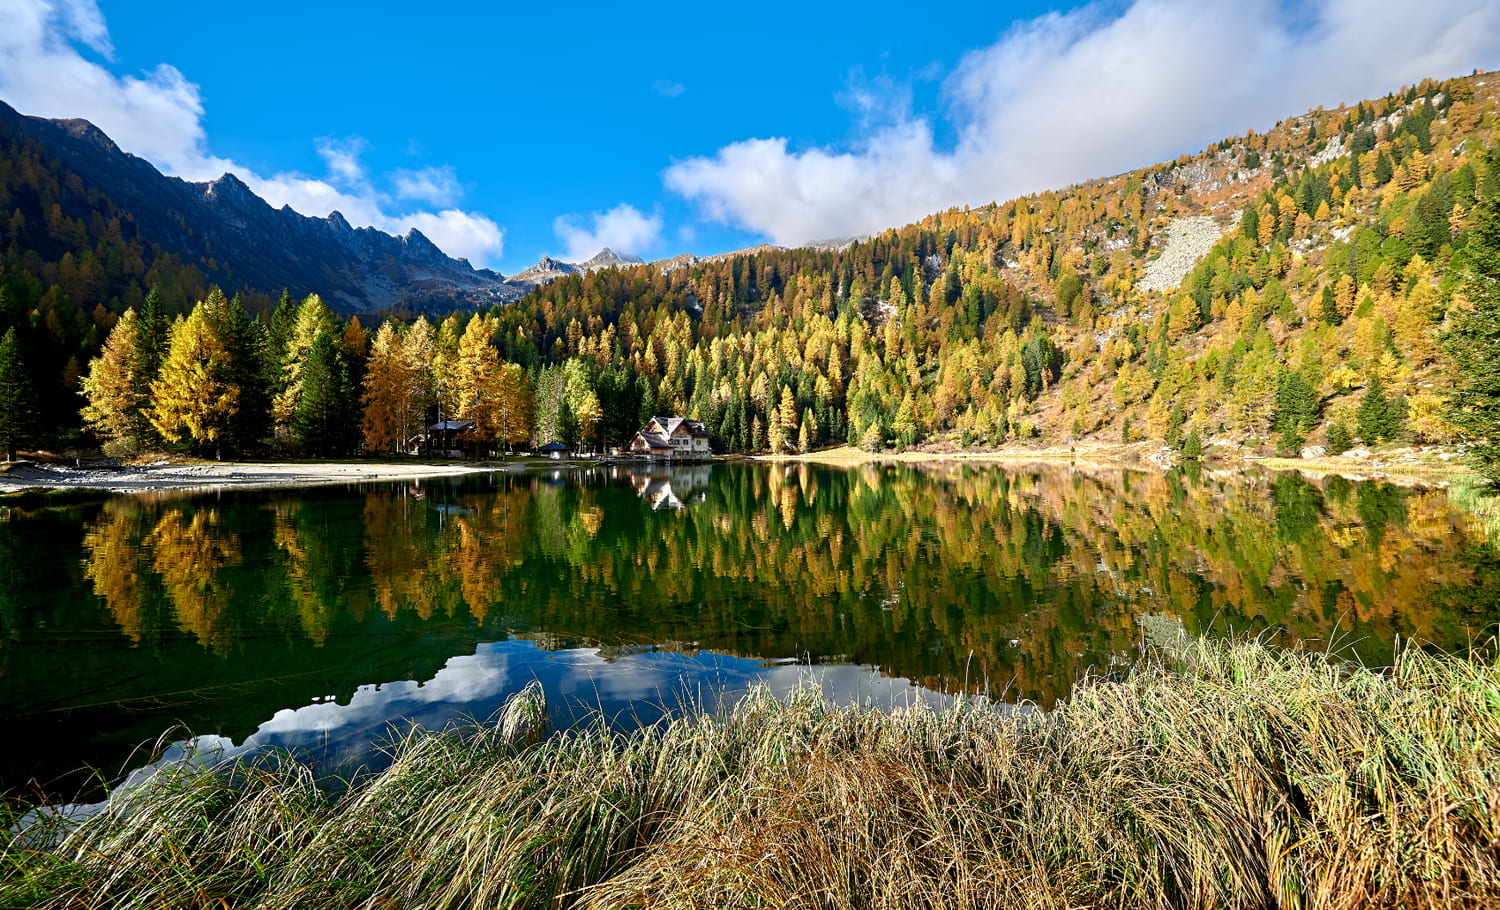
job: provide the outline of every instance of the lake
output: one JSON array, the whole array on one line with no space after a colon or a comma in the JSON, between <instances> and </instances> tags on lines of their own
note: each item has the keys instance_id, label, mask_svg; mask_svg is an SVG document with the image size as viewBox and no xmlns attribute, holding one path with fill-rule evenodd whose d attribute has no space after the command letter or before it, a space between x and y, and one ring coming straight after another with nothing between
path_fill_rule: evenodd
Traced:
<instances>
[{"instance_id":1,"label":"lake","mask_svg":"<svg viewBox=\"0 0 1500 910\"><path fill-rule=\"evenodd\" d=\"M1128 666L1144 643L1207 633L1265 634L1286 645L1331 649L1379 667L1408 639L1459 652L1494 635L1500 612L1500 560L1441 491L1273 473L981 466L943 463L919 466L708 465L655 470L606 467L312 489L117 497L94 505L5 512L0 527L0 696L10 744L0 757L0 786L9 797L77 798L187 742L228 754L275 746L307 754L334 770L379 763L378 746L409 726L487 718L531 679L543 682L555 726L599 716L624 729L689 704L712 708L759 682L781 692L810 683L838 702L939 704L961 692L1050 707L1084 674Z\"/></svg>"}]
</instances>

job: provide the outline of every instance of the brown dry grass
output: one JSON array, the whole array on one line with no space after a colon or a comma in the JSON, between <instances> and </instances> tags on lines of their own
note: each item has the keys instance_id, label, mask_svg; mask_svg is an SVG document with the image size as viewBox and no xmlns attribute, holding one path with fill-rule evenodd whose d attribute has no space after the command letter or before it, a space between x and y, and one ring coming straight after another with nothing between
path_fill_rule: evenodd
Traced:
<instances>
[{"instance_id":1,"label":"brown dry grass","mask_svg":"<svg viewBox=\"0 0 1500 910\"><path fill-rule=\"evenodd\" d=\"M1145 658L1124 680L1085 682L1055 711L1018 713L981 704L884 712L827 705L811 690L781 701L757 692L726 717L692 713L622 737L593 728L536 741L536 691L516 699L498 726L480 731L415 734L399 745L393 766L336 799L319 792L306 768L292 761L228 773L172 768L43 848L36 830L0 849L0 905L39 907L417 907L1216 908L1495 907L1500 894L1500 668L1407 650L1388 673L1368 672L1328 658L1245 643L1190 644L1181 655Z\"/></svg>"}]
</instances>

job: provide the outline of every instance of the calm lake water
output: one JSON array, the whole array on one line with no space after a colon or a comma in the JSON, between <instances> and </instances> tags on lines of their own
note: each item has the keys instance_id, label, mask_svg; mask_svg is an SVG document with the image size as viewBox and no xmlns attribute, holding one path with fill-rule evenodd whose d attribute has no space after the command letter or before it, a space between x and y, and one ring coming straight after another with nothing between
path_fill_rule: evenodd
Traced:
<instances>
[{"instance_id":1,"label":"calm lake water","mask_svg":"<svg viewBox=\"0 0 1500 910\"><path fill-rule=\"evenodd\" d=\"M0 790L71 798L86 789L85 765L109 779L153 759L150 747L163 733L233 752L278 745L345 767L406 726L487 717L532 678L543 681L558 726L600 710L622 727L650 720L686 702L710 705L761 681L783 691L812 679L834 701L939 702L960 690L1051 705L1084 673L1130 662L1144 639L1212 631L1271 632L1277 642L1338 650L1373 665L1388 663L1398 636L1460 651L1493 635L1500 615L1500 561L1441 492L1275 474L1147 473L1066 467L720 465L637 472L611 468L301 490L249 491L157 498L124 496L91 506L8 513L0 526L0 708L8 731L0 759Z\"/></svg>"}]
</instances>

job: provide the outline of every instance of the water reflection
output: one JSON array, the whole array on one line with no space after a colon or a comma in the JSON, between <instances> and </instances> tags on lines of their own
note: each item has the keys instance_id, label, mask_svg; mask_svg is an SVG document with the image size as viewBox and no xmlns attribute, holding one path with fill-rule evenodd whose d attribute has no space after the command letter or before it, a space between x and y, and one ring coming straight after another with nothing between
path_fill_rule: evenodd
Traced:
<instances>
[{"instance_id":1,"label":"water reflection","mask_svg":"<svg viewBox=\"0 0 1500 910\"><path fill-rule=\"evenodd\" d=\"M685 508L688 504L706 501L708 481L711 468L703 466L693 468L624 470L617 473L626 477L641 498L650 504L653 511Z\"/></svg>"},{"instance_id":2,"label":"water reflection","mask_svg":"<svg viewBox=\"0 0 1500 910\"><path fill-rule=\"evenodd\" d=\"M1276 629L1287 644L1336 642L1370 663L1385 662L1397 634L1458 650L1493 633L1500 571L1442 492L1280 475L965 466L822 468L801 464L585 471L300 491L265 491L166 499L119 497L99 506L16 517L0 531L0 687L16 733L39 747L0 761L4 787L86 761L106 766L175 721L241 745L270 735L269 717L337 717L351 744L395 716L426 718L423 697L461 675L473 697L436 699L434 711L483 716L525 681L510 669L524 663L563 693L575 684L624 711L634 692L659 689L663 666L698 680L768 673L765 660L851 666L829 678L866 687L885 677L935 693L968 689L1051 704L1086 670L1128 660L1145 635Z\"/></svg>"}]
</instances>

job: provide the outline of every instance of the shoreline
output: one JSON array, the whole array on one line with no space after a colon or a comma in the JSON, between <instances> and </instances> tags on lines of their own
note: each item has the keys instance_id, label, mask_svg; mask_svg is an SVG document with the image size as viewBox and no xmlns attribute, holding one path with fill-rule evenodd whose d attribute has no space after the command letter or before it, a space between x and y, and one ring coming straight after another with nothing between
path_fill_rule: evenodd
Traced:
<instances>
[{"instance_id":1,"label":"shoreline","mask_svg":"<svg viewBox=\"0 0 1500 910\"><path fill-rule=\"evenodd\" d=\"M748 455L747 460L771 463L807 463L846 467L878 463L931 464L950 462L985 464L1065 463L1094 468L1108 467L1164 470L1184 463L1173 453L1164 457L1160 445L1139 443L1126 445L1093 444L1085 447L1009 448L981 451L938 451L870 452L847 445L796 455ZM1439 448L1420 449L1408 447L1358 457L1345 455L1310 458L1289 458L1233 453L1206 453L1200 463L1206 468L1258 467L1273 471L1295 471L1313 480L1334 475L1357 481L1378 480L1402 485L1444 488L1473 474L1458 454Z\"/></svg>"},{"instance_id":2,"label":"shoreline","mask_svg":"<svg viewBox=\"0 0 1500 910\"><path fill-rule=\"evenodd\" d=\"M368 482L414 481L441 477L578 468L579 462L530 459L523 456L513 461L470 463L446 462L395 463L376 461L297 462L213 462L175 463L164 460L146 465L74 466L21 461L0 472L0 498L35 495L134 494L232 489L293 488ZM1075 447L1009 448L979 451L938 451L870 452L846 445L801 454L730 456L726 460L789 464L806 463L848 468L868 464L928 464L955 463L1008 465L1058 463L1093 468L1169 469L1182 461L1156 444L1139 443L1127 445L1095 444ZM1334 475L1357 481L1377 480L1409 486L1445 488L1472 474L1457 453L1442 449L1403 448L1356 457L1285 458L1235 453L1209 453L1201 462L1206 469L1257 467L1273 471L1295 471L1315 480Z\"/></svg>"},{"instance_id":3,"label":"shoreline","mask_svg":"<svg viewBox=\"0 0 1500 910\"><path fill-rule=\"evenodd\" d=\"M520 461L506 464L473 464L350 462L311 463L231 462L185 464L161 463L145 465L97 466L76 467L31 463L16 463L0 477L0 495L21 495L28 492L81 491L134 494L222 489L295 488L350 483L414 480L485 473L503 473L530 469L531 465Z\"/></svg>"}]
</instances>

